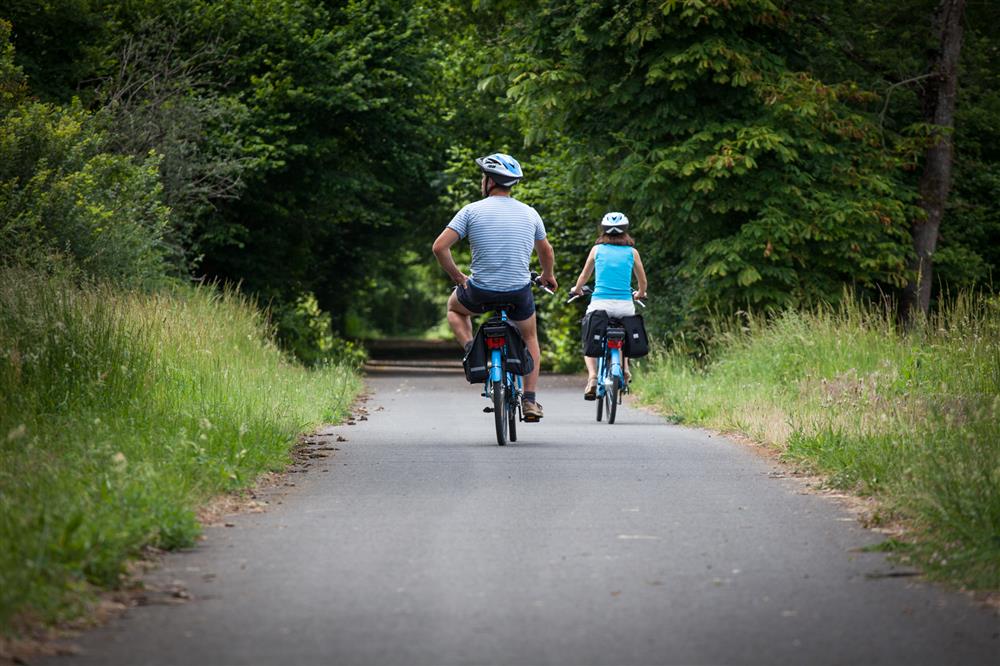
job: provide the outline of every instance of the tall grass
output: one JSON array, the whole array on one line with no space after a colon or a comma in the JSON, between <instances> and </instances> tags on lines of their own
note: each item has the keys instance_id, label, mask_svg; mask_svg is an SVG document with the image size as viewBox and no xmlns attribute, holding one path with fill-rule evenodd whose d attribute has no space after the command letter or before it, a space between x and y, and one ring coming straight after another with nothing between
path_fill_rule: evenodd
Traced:
<instances>
[{"instance_id":1,"label":"tall grass","mask_svg":"<svg viewBox=\"0 0 1000 666\"><path fill-rule=\"evenodd\" d=\"M262 314L237 295L208 288L185 288L169 293L120 292L109 286L76 287L67 281L12 269L0 271L0 628L16 615L49 621L77 613L89 586L115 586L129 557L147 544L170 549L192 544L199 530L193 510L210 496L249 484L259 473L286 465L294 436L311 426L341 418L361 386L354 369L335 365L310 372L288 361L273 344L270 330Z\"/></svg>"},{"instance_id":2,"label":"tall grass","mask_svg":"<svg viewBox=\"0 0 1000 666\"><path fill-rule=\"evenodd\" d=\"M679 420L742 433L780 449L785 457L808 465L827 475L833 485L882 498L884 508L910 525L912 538L908 548L930 573L978 589L1000 589L1000 298L962 295L908 333L898 329L891 314L877 307L853 303L806 312L788 312L776 318L748 317L739 326L717 322L717 345L707 366L697 366L680 353L666 353L655 359L638 386L644 400L658 406Z\"/></svg>"}]
</instances>

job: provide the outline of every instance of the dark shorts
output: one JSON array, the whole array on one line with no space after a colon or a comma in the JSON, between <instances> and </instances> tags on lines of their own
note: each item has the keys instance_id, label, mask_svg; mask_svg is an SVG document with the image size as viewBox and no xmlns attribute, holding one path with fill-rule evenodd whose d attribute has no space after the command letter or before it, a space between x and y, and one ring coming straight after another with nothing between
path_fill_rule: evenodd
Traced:
<instances>
[{"instance_id":1,"label":"dark shorts","mask_svg":"<svg viewBox=\"0 0 1000 666\"><path fill-rule=\"evenodd\" d=\"M535 313L535 306L530 283L519 289L511 291L494 291L480 288L469 282L467 288L457 286L456 293L458 301L472 313L485 313L494 309L496 305L505 304L509 306L506 310L508 316L511 320L518 321L526 320Z\"/></svg>"}]
</instances>

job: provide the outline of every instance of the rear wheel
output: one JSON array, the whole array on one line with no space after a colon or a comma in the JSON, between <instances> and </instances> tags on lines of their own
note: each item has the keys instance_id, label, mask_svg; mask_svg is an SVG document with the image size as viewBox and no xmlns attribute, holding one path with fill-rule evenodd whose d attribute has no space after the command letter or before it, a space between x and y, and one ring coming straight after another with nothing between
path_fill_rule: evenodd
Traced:
<instances>
[{"instance_id":1,"label":"rear wheel","mask_svg":"<svg viewBox=\"0 0 1000 666\"><path fill-rule=\"evenodd\" d=\"M510 394L510 398L507 409L508 432L510 442L517 442L517 430L518 408L516 395L512 391Z\"/></svg>"},{"instance_id":2,"label":"rear wheel","mask_svg":"<svg viewBox=\"0 0 1000 666\"><path fill-rule=\"evenodd\" d=\"M602 421L603 408L605 400L605 396L600 394L601 389L603 386L603 376L598 376L598 394L596 400L596 419L598 422Z\"/></svg>"},{"instance_id":3,"label":"rear wheel","mask_svg":"<svg viewBox=\"0 0 1000 666\"><path fill-rule=\"evenodd\" d=\"M614 376L612 379L612 385L609 390L606 391L606 397L608 401L608 423L611 424L615 422L617 407L619 400L619 386L620 380Z\"/></svg>"},{"instance_id":4,"label":"rear wheel","mask_svg":"<svg viewBox=\"0 0 1000 666\"><path fill-rule=\"evenodd\" d=\"M492 389L493 412L495 417L495 422L497 441L498 445L503 446L507 444L507 426L508 428L506 397L503 382L492 382Z\"/></svg>"}]
</instances>

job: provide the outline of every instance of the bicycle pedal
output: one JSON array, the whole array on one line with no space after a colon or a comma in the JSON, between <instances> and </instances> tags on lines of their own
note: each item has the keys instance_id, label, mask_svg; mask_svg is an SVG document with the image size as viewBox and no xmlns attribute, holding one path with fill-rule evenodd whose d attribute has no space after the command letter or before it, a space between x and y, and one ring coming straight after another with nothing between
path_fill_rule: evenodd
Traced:
<instances>
[{"instance_id":1,"label":"bicycle pedal","mask_svg":"<svg viewBox=\"0 0 1000 666\"><path fill-rule=\"evenodd\" d=\"M483 410L484 413L490 413L494 412L494 408L490 407L484 407Z\"/></svg>"}]
</instances>

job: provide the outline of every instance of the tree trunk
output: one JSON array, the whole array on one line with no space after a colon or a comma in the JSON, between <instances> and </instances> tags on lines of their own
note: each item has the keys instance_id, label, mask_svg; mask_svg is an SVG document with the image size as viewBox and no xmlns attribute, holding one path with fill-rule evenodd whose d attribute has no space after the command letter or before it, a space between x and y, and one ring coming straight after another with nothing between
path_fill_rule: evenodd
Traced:
<instances>
[{"instance_id":1,"label":"tree trunk","mask_svg":"<svg viewBox=\"0 0 1000 666\"><path fill-rule=\"evenodd\" d=\"M958 78L958 70L962 39L962 20L967 0L941 0L934 17L934 30L939 48L932 54L931 73L922 95L925 120L941 128L934 141L926 151L924 168L919 187L921 206L926 214L924 219L915 221L912 226L914 256L910 264L911 278L904 290L902 303L904 319L909 323L920 313L926 315L929 309L932 282L933 256L938 238L939 229L950 189L953 157L953 131Z\"/></svg>"}]
</instances>

